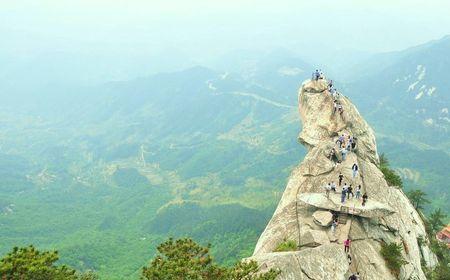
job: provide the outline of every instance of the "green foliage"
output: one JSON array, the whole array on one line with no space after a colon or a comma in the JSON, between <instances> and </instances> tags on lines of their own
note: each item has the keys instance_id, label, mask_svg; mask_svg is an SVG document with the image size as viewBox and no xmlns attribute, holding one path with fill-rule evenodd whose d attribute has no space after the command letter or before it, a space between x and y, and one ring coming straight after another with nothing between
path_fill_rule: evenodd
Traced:
<instances>
[{"instance_id":1,"label":"green foliage","mask_svg":"<svg viewBox=\"0 0 450 280\"><path fill-rule=\"evenodd\" d=\"M229 280L274 280L280 273L280 271L272 269L264 273L258 274L258 266L257 262L252 260L253 261L245 262L243 261L239 262L233 267L229 269L228 274L224 279Z\"/></svg>"},{"instance_id":2,"label":"green foliage","mask_svg":"<svg viewBox=\"0 0 450 280\"><path fill-rule=\"evenodd\" d=\"M387 266L394 275L398 277L402 265L406 264L406 262L403 257L402 254L402 249L403 249L401 244L391 243L382 243L381 246L381 252L380 252L383 257L385 261Z\"/></svg>"},{"instance_id":3,"label":"green foliage","mask_svg":"<svg viewBox=\"0 0 450 280\"><path fill-rule=\"evenodd\" d=\"M283 242L279 244L275 250L276 252L289 251L293 251L297 250L297 245L295 241L291 240L284 240Z\"/></svg>"},{"instance_id":4,"label":"green foliage","mask_svg":"<svg viewBox=\"0 0 450 280\"><path fill-rule=\"evenodd\" d=\"M429 215L428 220L430 226L432 231L435 232L437 232L441 230L445 224L444 221L446 219L447 215L439 208L438 208Z\"/></svg>"},{"instance_id":5,"label":"green foliage","mask_svg":"<svg viewBox=\"0 0 450 280\"><path fill-rule=\"evenodd\" d=\"M400 176L393 170L389 168L385 167L381 167L380 169L384 175L387 182L390 186L397 186L401 188L403 188L403 182Z\"/></svg>"},{"instance_id":6,"label":"green foliage","mask_svg":"<svg viewBox=\"0 0 450 280\"><path fill-rule=\"evenodd\" d=\"M85 272L79 275L78 279L81 280L98 280L99 278L97 274L91 271L86 271L88 272Z\"/></svg>"},{"instance_id":7,"label":"green foliage","mask_svg":"<svg viewBox=\"0 0 450 280\"><path fill-rule=\"evenodd\" d=\"M171 239L159 245L157 249L159 253L151 263L149 267L144 267L142 275L143 279L216 279L225 275L225 270L214 264L212 258L209 254L209 247L203 247L197 244L191 239L186 238L175 240Z\"/></svg>"},{"instance_id":8,"label":"green foliage","mask_svg":"<svg viewBox=\"0 0 450 280\"><path fill-rule=\"evenodd\" d=\"M403 188L403 182L401 178L395 171L390 168L390 165L388 160L384 153L380 155L380 169L384 175L385 179L390 186L397 186Z\"/></svg>"},{"instance_id":9,"label":"green foliage","mask_svg":"<svg viewBox=\"0 0 450 280\"><path fill-rule=\"evenodd\" d=\"M438 264L433 270L425 269L428 279L433 280L445 280L450 279L450 251L444 243L438 241L434 236L430 236L430 247L432 251L438 259Z\"/></svg>"},{"instance_id":10,"label":"green foliage","mask_svg":"<svg viewBox=\"0 0 450 280\"><path fill-rule=\"evenodd\" d=\"M428 274L428 278L431 280L446 280L450 279L450 267L448 263L446 265L444 262L440 262L435 269Z\"/></svg>"},{"instance_id":11,"label":"green foliage","mask_svg":"<svg viewBox=\"0 0 450 280\"><path fill-rule=\"evenodd\" d=\"M438 260L437 266L433 269L431 269L422 264L423 271L426 273L427 279L434 280L445 280L450 279L450 251L447 246L447 245L441 242L436 239L436 233L441 230L444 225L443 220L447 216L439 209L437 209L429 215L429 217L424 219L425 226L429 241L429 247L436 256ZM418 239L419 246L423 246L424 242L423 238Z\"/></svg>"},{"instance_id":12,"label":"green foliage","mask_svg":"<svg viewBox=\"0 0 450 280\"><path fill-rule=\"evenodd\" d=\"M215 263L209 253L209 244L206 248L197 244L191 239L187 238L174 240L172 238L159 245L157 249L159 253L151 262L149 266L143 268L141 279L156 280L181 280L185 279L206 280L220 279L227 280L273 280L279 274L273 269L268 272L256 276L258 269L256 262L247 262L249 263L240 262L230 268L222 267Z\"/></svg>"},{"instance_id":13,"label":"green foliage","mask_svg":"<svg viewBox=\"0 0 450 280\"><path fill-rule=\"evenodd\" d=\"M429 201L426 197L426 193L421 190L412 190L406 193L406 194L416 210L422 210L425 204L429 203Z\"/></svg>"},{"instance_id":14,"label":"green foliage","mask_svg":"<svg viewBox=\"0 0 450 280\"><path fill-rule=\"evenodd\" d=\"M54 264L58 261L58 253L55 251L48 251L40 252L32 246L21 248L15 247L13 250L0 260L0 274L4 279L39 280L97 280L95 273L90 272L80 275L75 270L64 265L59 265Z\"/></svg>"}]
</instances>

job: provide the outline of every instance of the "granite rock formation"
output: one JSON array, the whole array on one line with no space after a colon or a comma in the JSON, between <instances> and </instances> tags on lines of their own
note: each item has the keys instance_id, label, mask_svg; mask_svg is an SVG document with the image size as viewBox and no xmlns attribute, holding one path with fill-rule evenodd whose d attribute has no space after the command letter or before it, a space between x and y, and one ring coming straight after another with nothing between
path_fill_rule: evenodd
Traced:
<instances>
[{"instance_id":1,"label":"granite rock formation","mask_svg":"<svg viewBox=\"0 0 450 280\"><path fill-rule=\"evenodd\" d=\"M380 252L382 242L390 243L395 242L404 246L403 254L406 264L401 267L400 279L426 279L421 267L422 260L429 266L435 266L436 259L427 246L425 228L421 218L401 189L395 186L389 186L379 168L379 161L374 132L348 98L342 95L336 97L329 94L327 80L309 81L302 83L298 96L300 117L304 126L299 136L299 141L308 148L308 152L301 164L293 170L276 211L259 239L251 259L258 261L261 271L273 268L280 268L282 272L278 279L347 279L352 273L359 272L363 280L396 279L389 270ZM361 193L368 195L367 203L363 207L361 200L351 197L341 204L341 186L335 194L332 190L327 196L324 186L333 182L337 184L339 174L344 175L343 184L353 185L354 193L356 186L361 185ZM336 141L340 135L356 137L356 147L339 163L341 159L340 148ZM294 240L298 246L297 251L275 252L278 245L287 240ZM333 230L323 211L330 211L339 222L337 228ZM351 238L350 255L353 261L350 265L342 243L346 238ZM335 112L333 102L337 98L343 108L343 113ZM355 162L360 169L354 178L352 167ZM330 152L334 147L336 155L329 158ZM425 242L417 242L421 237Z\"/></svg>"}]
</instances>

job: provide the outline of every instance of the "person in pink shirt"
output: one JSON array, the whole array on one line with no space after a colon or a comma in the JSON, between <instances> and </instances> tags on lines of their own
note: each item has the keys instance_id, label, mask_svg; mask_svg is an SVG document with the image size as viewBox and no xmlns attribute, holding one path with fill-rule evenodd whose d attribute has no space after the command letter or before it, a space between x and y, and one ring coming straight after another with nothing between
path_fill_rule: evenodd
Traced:
<instances>
[{"instance_id":1,"label":"person in pink shirt","mask_svg":"<svg viewBox=\"0 0 450 280\"><path fill-rule=\"evenodd\" d=\"M348 237L347 240L344 241L344 248L345 252L347 252L348 254L349 250L349 249L351 241Z\"/></svg>"}]
</instances>

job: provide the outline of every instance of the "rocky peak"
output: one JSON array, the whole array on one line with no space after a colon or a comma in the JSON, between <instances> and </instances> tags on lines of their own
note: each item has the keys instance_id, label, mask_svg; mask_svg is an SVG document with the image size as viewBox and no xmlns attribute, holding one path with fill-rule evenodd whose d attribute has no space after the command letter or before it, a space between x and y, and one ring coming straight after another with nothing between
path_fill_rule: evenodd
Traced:
<instances>
[{"instance_id":1,"label":"rocky peak","mask_svg":"<svg viewBox=\"0 0 450 280\"><path fill-rule=\"evenodd\" d=\"M363 279L395 279L387 267L380 253L382 242L402 244L404 257L407 262L401 269L401 279L426 279L421 267L421 259L429 266L435 265L436 260L424 241L419 244L418 238L427 240L424 225L419 215L399 187L388 185L378 167L379 161L374 133L348 98L339 93L331 94L328 89L328 83L325 79L316 81L306 80L300 88L298 97L300 117L304 126L298 140L308 148L308 152L303 161L292 173L275 213L259 239L252 257L260 263L262 271L276 266L282 270L281 279L346 279L353 273L359 272ZM297 242L297 250L286 252L275 252L278 245L288 240ZM353 187L353 194L356 194L357 186L361 186L358 199L350 194L345 195L343 203L342 190L344 185ZM347 239L352 240L349 254L345 253L343 243ZM337 185L336 190L326 190L329 183ZM361 198L363 194L369 196L364 206ZM359 168L356 173L352 168L355 164ZM352 260L351 265L348 261L349 255ZM340 174L342 178L341 186L339 182ZM342 113L338 109L342 105ZM357 144L352 146L352 141Z\"/></svg>"},{"instance_id":2,"label":"rocky peak","mask_svg":"<svg viewBox=\"0 0 450 280\"><path fill-rule=\"evenodd\" d=\"M328 92L328 84L326 80L320 80L316 81L305 81L299 91L298 98L300 116L303 124L303 128L299 136L300 142L310 149L318 145L329 144L329 141L340 135L350 135L358 139L359 147L359 154L377 165L379 162L374 133L372 129L361 116L355 106L351 103L349 99L339 93L337 98L335 98ZM333 114L334 108L333 99L335 99L342 105L344 112L341 118L337 112Z\"/></svg>"}]
</instances>

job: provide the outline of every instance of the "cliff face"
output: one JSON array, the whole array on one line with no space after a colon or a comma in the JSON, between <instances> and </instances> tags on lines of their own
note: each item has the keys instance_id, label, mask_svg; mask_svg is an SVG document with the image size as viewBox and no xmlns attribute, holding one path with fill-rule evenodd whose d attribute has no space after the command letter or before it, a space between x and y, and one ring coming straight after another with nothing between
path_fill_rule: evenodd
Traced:
<instances>
[{"instance_id":1,"label":"cliff face","mask_svg":"<svg viewBox=\"0 0 450 280\"><path fill-rule=\"evenodd\" d=\"M303 129L299 136L299 141L309 149L303 161L292 173L280 202L272 218L259 239L252 257L260 263L262 271L276 266L282 270L281 279L345 279L353 273L359 272L362 279L394 279L380 254L381 242L395 242L404 246L403 254L407 263L402 267L400 279L426 279L421 267L421 258L431 267L435 262L435 258L426 245L419 246L418 237L427 240L424 225L419 215L401 190L396 187L388 185L382 173L378 168L379 160L373 131L361 116L355 106L344 95L337 98L343 108L343 114L334 111L333 98L327 90L327 80L305 81L299 91L299 111L303 125ZM332 182L338 184L340 172L344 177L342 183L352 184L355 192L356 186L361 185L361 193L369 195L366 206L362 206L361 199L351 198L341 203L341 187L326 196L324 186ZM356 148L347 154L343 161L336 140L342 134L356 138ZM287 240L295 241L298 247L296 251L282 252L274 252L279 244ZM352 240L350 248L351 265L342 243L348 238ZM338 219L338 225L335 231L330 227L333 213ZM331 159L327 156L333 147L337 150L336 156ZM352 166L356 163L360 169L353 178Z\"/></svg>"}]
</instances>

